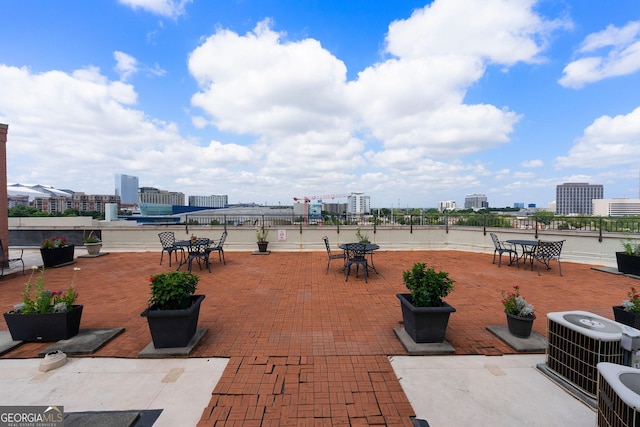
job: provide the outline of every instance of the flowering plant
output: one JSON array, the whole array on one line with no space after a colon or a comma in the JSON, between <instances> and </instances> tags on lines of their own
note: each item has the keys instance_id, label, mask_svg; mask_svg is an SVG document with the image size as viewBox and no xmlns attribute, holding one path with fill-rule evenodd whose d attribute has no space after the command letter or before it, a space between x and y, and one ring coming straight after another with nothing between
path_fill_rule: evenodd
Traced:
<instances>
[{"instance_id":1,"label":"flowering plant","mask_svg":"<svg viewBox=\"0 0 640 427\"><path fill-rule=\"evenodd\" d=\"M512 292L506 293L502 290L502 303L506 312L512 315L520 317L534 317L534 308L532 304L527 303L525 299L520 294L520 287L517 285L515 285Z\"/></svg>"},{"instance_id":2,"label":"flowering plant","mask_svg":"<svg viewBox=\"0 0 640 427\"><path fill-rule=\"evenodd\" d=\"M12 313L19 314L62 313L71 309L78 295L73 286L76 275L80 268L74 268L74 273L70 285L66 291L52 291L44 289L44 268L40 269L33 265L31 275L22 294L22 303L16 304ZM39 275L34 279L34 274L39 270ZM32 297L32 289L34 290Z\"/></svg>"},{"instance_id":3,"label":"flowering plant","mask_svg":"<svg viewBox=\"0 0 640 427\"><path fill-rule=\"evenodd\" d=\"M41 248L46 249L51 249L63 247L68 246L66 237L57 235L59 236L47 238L44 239L42 243Z\"/></svg>"},{"instance_id":4,"label":"flowering plant","mask_svg":"<svg viewBox=\"0 0 640 427\"><path fill-rule=\"evenodd\" d=\"M99 238L94 234L94 231L91 231L88 235L84 237L84 242L87 243L99 243L101 242Z\"/></svg>"},{"instance_id":5,"label":"flowering plant","mask_svg":"<svg viewBox=\"0 0 640 427\"><path fill-rule=\"evenodd\" d=\"M627 299L622 301L623 310L635 313L640 314L640 293L636 290L633 286L627 295Z\"/></svg>"},{"instance_id":6,"label":"flowering plant","mask_svg":"<svg viewBox=\"0 0 640 427\"><path fill-rule=\"evenodd\" d=\"M256 234L258 242L265 242L267 237L269 233L269 230L264 228L265 227L261 227L256 229Z\"/></svg>"}]
</instances>

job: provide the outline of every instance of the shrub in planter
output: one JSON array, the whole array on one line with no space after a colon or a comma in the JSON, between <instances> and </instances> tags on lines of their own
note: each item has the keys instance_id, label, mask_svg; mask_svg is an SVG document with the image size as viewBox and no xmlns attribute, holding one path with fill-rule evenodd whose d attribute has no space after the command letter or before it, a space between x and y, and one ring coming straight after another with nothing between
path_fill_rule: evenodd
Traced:
<instances>
[{"instance_id":1,"label":"shrub in planter","mask_svg":"<svg viewBox=\"0 0 640 427\"><path fill-rule=\"evenodd\" d=\"M454 280L450 279L447 272L437 272L432 268L427 268L425 263L415 263L410 271L403 271L403 280L410 294L396 294L401 303L405 332L417 343L443 342L450 313L455 312L454 308L442 300L454 289Z\"/></svg>"},{"instance_id":2,"label":"shrub in planter","mask_svg":"<svg viewBox=\"0 0 640 427\"><path fill-rule=\"evenodd\" d=\"M520 294L520 287L515 285L512 292L506 293L502 291L502 302L507 319L508 330L513 335L520 338L528 338L531 334L533 323L536 317L534 313L534 309L533 305L528 303Z\"/></svg>"}]
</instances>

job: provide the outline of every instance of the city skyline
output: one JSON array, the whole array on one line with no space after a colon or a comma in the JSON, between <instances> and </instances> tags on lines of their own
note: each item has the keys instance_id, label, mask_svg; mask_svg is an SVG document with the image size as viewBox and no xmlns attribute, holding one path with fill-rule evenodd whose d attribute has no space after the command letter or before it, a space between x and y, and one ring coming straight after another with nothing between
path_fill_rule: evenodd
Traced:
<instances>
[{"instance_id":1,"label":"city skyline","mask_svg":"<svg viewBox=\"0 0 640 427\"><path fill-rule=\"evenodd\" d=\"M640 2L624 0L609 4L571 0L504 0L366 1L309 3L249 0L223 3L198 0L131 0L61 3L38 0L5 4L0 39L4 48L0 57L0 123L8 124L7 182L40 183L92 194L112 194L115 173L140 177L139 185L194 195L228 194L230 203L292 204L295 196L363 192L371 197L371 207L437 206L439 201L454 200L461 206L467 194L485 193L490 207L506 207L518 202L545 207L555 200L555 186L572 181L604 185L604 198L638 198L640 119Z\"/></svg>"}]
</instances>

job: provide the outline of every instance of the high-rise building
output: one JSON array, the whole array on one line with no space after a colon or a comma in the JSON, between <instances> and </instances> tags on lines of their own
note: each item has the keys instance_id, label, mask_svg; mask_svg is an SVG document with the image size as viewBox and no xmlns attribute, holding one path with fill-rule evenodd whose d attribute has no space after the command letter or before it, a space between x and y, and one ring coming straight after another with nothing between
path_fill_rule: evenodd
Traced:
<instances>
[{"instance_id":1,"label":"high-rise building","mask_svg":"<svg viewBox=\"0 0 640 427\"><path fill-rule=\"evenodd\" d=\"M603 185L598 184L578 183L564 183L556 186L556 214L563 215L569 215L580 214L591 215L593 211L593 206L592 201L595 199L603 199L604 193Z\"/></svg>"},{"instance_id":2,"label":"high-rise building","mask_svg":"<svg viewBox=\"0 0 640 427\"><path fill-rule=\"evenodd\" d=\"M184 193L178 192L171 192L151 187L141 187L140 189L138 203L143 204L159 204L181 206L185 206L185 197Z\"/></svg>"},{"instance_id":3,"label":"high-rise building","mask_svg":"<svg viewBox=\"0 0 640 427\"><path fill-rule=\"evenodd\" d=\"M438 204L438 209L440 212L444 212L446 210L456 210L457 208L456 202L453 200L449 200L447 201L439 201Z\"/></svg>"},{"instance_id":4,"label":"high-rise building","mask_svg":"<svg viewBox=\"0 0 640 427\"><path fill-rule=\"evenodd\" d=\"M361 192L357 193L352 193L348 196L347 207L347 213L353 215L361 215L370 213L370 196L366 196Z\"/></svg>"},{"instance_id":5,"label":"high-rise building","mask_svg":"<svg viewBox=\"0 0 640 427\"><path fill-rule=\"evenodd\" d=\"M486 195L482 194L475 193L473 194L469 194L465 196L465 203L464 205L465 209L484 209L489 207Z\"/></svg>"},{"instance_id":6,"label":"high-rise building","mask_svg":"<svg viewBox=\"0 0 640 427\"><path fill-rule=\"evenodd\" d=\"M120 203L125 204L129 204L133 205L138 203L138 194L139 184L138 177L124 174L115 174L115 195L120 197Z\"/></svg>"}]
</instances>

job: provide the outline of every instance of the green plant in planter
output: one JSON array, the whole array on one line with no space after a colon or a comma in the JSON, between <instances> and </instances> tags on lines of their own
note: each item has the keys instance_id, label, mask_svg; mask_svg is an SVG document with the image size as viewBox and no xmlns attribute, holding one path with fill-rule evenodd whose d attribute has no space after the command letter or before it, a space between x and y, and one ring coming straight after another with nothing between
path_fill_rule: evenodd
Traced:
<instances>
[{"instance_id":1,"label":"green plant in planter","mask_svg":"<svg viewBox=\"0 0 640 427\"><path fill-rule=\"evenodd\" d=\"M411 270L403 271L403 279L406 286L410 291L413 305L417 307L437 307L442 305L442 299L446 297L454 288L455 281L449 278L447 272L441 271L437 272L432 268L427 268L426 263L415 263Z\"/></svg>"},{"instance_id":2,"label":"green plant in planter","mask_svg":"<svg viewBox=\"0 0 640 427\"><path fill-rule=\"evenodd\" d=\"M624 249L623 252L624 254L629 255L636 256L640 256L640 243L634 243L632 239L627 239L624 241L622 241L622 245Z\"/></svg>"},{"instance_id":3,"label":"green plant in planter","mask_svg":"<svg viewBox=\"0 0 640 427\"><path fill-rule=\"evenodd\" d=\"M149 277L151 288L151 296L149 300L149 307L153 306L156 310L168 310L185 309L189 307L191 303L191 297L195 292L199 280L199 276L186 272L176 271L154 275Z\"/></svg>"},{"instance_id":4,"label":"green plant in planter","mask_svg":"<svg viewBox=\"0 0 640 427\"><path fill-rule=\"evenodd\" d=\"M356 230L356 237L360 243L370 243L369 237L365 232L364 235L359 227Z\"/></svg>"}]
</instances>

